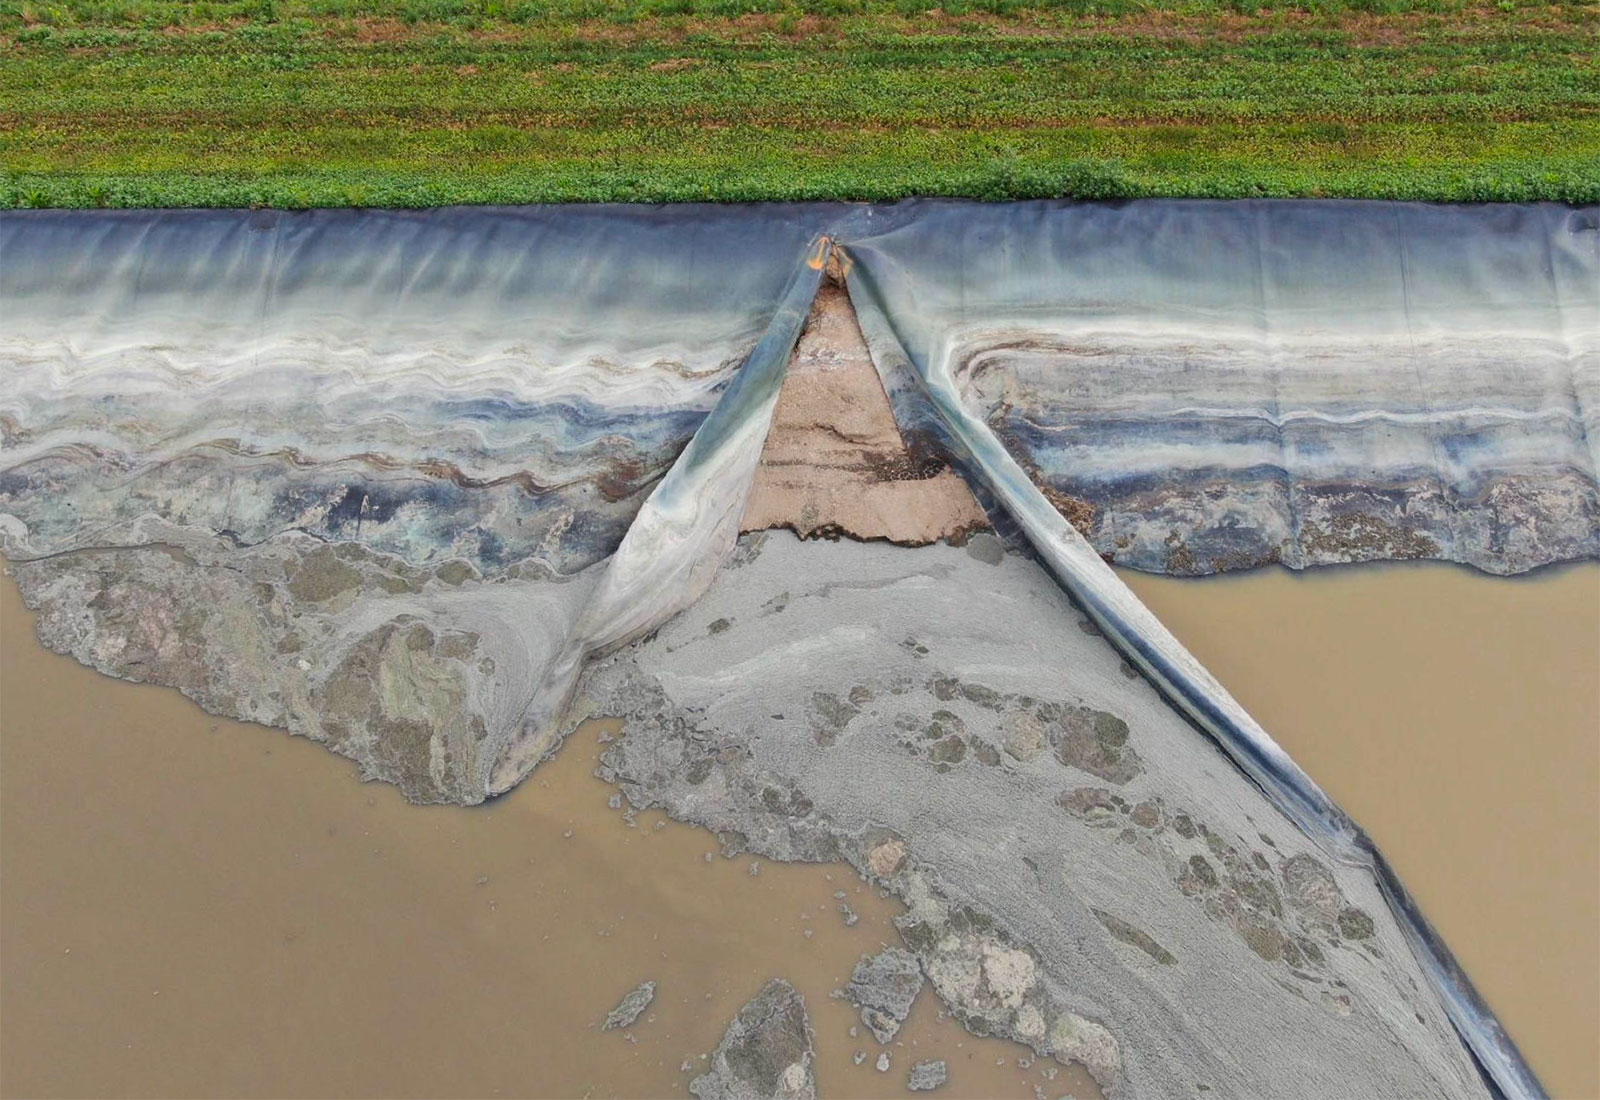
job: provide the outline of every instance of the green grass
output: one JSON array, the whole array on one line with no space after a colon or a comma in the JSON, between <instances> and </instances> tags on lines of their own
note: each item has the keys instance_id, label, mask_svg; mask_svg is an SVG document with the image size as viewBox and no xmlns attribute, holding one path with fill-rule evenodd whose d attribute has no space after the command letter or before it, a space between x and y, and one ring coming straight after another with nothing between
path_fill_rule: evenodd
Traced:
<instances>
[{"instance_id":1,"label":"green grass","mask_svg":"<svg viewBox=\"0 0 1600 1100\"><path fill-rule=\"evenodd\" d=\"M1465 8L1450 0L1313 0L1293 6L1240 0L975 2L928 10L923 2L722 0L236 0L214 3L168 0L0 1L0 206L380 206L610 200L891 199L919 193L983 198L1304 195L1429 199L1600 201L1600 6L1573 3Z\"/></svg>"}]
</instances>

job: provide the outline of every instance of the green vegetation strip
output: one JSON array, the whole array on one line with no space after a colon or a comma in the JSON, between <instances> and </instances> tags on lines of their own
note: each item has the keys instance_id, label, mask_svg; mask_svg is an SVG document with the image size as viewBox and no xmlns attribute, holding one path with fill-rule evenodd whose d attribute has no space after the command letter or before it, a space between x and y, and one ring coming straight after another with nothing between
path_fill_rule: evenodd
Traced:
<instances>
[{"instance_id":1,"label":"green vegetation strip","mask_svg":"<svg viewBox=\"0 0 1600 1100\"><path fill-rule=\"evenodd\" d=\"M1292 8L1195 1L1155 4L1119 0L951 5L850 0L618 0L252 0L212 3L167 0L0 1L0 206L380 206L618 200L892 199L915 194L977 197L1338 196L1441 200L1600 201L1600 5L1577 4L1462 7L1447 0L1312 0Z\"/></svg>"}]
</instances>

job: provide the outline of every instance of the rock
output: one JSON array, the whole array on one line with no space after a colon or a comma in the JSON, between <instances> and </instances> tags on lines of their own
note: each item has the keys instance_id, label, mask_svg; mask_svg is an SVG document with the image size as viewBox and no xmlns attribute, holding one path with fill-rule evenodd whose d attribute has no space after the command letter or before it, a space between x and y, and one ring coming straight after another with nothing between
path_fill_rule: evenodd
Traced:
<instances>
[{"instance_id":1,"label":"rock","mask_svg":"<svg viewBox=\"0 0 1600 1100\"><path fill-rule=\"evenodd\" d=\"M602 1026L603 1031L630 1027L654 999L656 985L654 981L646 981L627 994L618 1005L606 1018Z\"/></svg>"},{"instance_id":2,"label":"rock","mask_svg":"<svg viewBox=\"0 0 1600 1100\"><path fill-rule=\"evenodd\" d=\"M909 951L891 946L876 955L863 956L857 964L845 992L847 996L860 1010L862 1020L881 1044L891 1041L898 1032L924 982L923 974L917 957Z\"/></svg>"},{"instance_id":3,"label":"rock","mask_svg":"<svg viewBox=\"0 0 1600 1100\"><path fill-rule=\"evenodd\" d=\"M948 1078L946 1061L941 1060L918 1062L912 1066L908 1076L907 1087L913 1091L927 1091L939 1088L945 1084Z\"/></svg>"},{"instance_id":4,"label":"rock","mask_svg":"<svg viewBox=\"0 0 1600 1100\"><path fill-rule=\"evenodd\" d=\"M690 1082L690 1091L700 1100L815 1100L813 1034L801 995L786 980L774 979L737 1014L710 1060L710 1071Z\"/></svg>"},{"instance_id":5,"label":"rock","mask_svg":"<svg viewBox=\"0 0 1600 1100\"><path fill-rule=\"evenodd\" d=\"M879 1072L887 1072L890 1064L890 1056L889 1052L885 1051L880 1053L875 1064L876 1068Z\"/></svg>"}]
</instances>

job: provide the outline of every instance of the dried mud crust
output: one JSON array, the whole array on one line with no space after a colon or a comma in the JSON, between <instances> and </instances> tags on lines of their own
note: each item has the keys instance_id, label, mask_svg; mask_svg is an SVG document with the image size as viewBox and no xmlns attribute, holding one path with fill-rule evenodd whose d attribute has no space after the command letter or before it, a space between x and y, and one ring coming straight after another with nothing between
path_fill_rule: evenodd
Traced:
<instances>
[{"instance_id":1,"label":"dried mud crust","mask_svg":"<svg viewBox=\"0 0 1600 1100\"><path fill-rule=\"evenodd\" d=\"M1489 467L1471 470L1471 489L1453 487L1436 466L1391 464L1384 455L1355 452L1337 472L1312 475L1294 468L1292 460L1234 468L1225 448L1206 457L1162 458L1162 448L1189 449L1200 434L1224 440L1242 429L1224 419L1197 423L1182 412L1124 419L1095 416L1096 402L1112 400L1092 389L1106 383L1106 349L1040 340L997 340L973 350L958 371L965 379L964 398L979 408L991 430L1052 506L1110 562L1154 573L1197 576L1277 565L1298 569L1325 565L1425 559L1455 561L1498 575L1520 574L1555 562L1600 556L1600 489L1589 471L1557 462L1537 469ZM1056 379L1084 371L1088 396L1039 394L1019 383L1007 357L1046 359ZM1301 441L1301 449L1331 452L1340 429L1323 425L1315 442ZM1442 434L1439 449L1472 451L1471 431L1463 428L1460 435ZM1430 450L1430 435L1420 430L1385 446ZM1193 368L1173 363L1174 373Z\"/></svg>"},{"instance_id":2,"label":"dried mud crust","mask_svg":"<svg viewBox=\"0 0 1600 1100\"><path fill-rule=\"evenodd\" d=\"M820 289L786 376L741 525L742 532L785 527L803 538L882 539L906 545L923 545L940 540L959 543L989 523L962 478L936 457L912 454L901 435L843 286L830 281Z\"/></svg>"},{"instance_id":3,"label":"dried mud crust","mask_svg":"<svg viewBox=\"0 0 1600 1100\"><path fill-rule=\"evenodd\" d=\"M532 565L487 583L462 559L423 569L356 543L327 544L303 535L282 536L248 549L173 528L152 532L147 546L74 552L9 565L26 603L38 613L38 633L45 646L118 678L176 687L210 712L303 734L360 763L365 777L390 781L415 802L480 803L498 747L517 734L538 659L573 620L594 579L592 572L562 579Z\"/></svg>"},{"instance_id":4,"label":"dried mud crust","mask_svg":"<svg viewBox=\"0 0 1600 1100\"><path fill-rule=\"evenodd\" d=\"M941 545L911 551L860 542L808 546L779 531L743 540L741 565L722 574L702 602L648 640L604 660L587 688L594 709L624 718L624 735L607 750L600 773L640 804L716 831L725 849L791 860L844 860L908 905L898 922L904 948L949 1010L976 1033L1006 1036L1058 1061L1084 1064L1110 1096L1193 1095L1202 1085L1220 1095L1481 1095L1482 1084L1366 871L1333 861L1298 834L1228 762L1125 669L1104 639L1073 626L1079 617L1038 567L1014 554L991 558ZM889 1032L913 976L881 958L858 967L851 994L869 1026Z\"/></svg>"},{"instance_id":5,"label":"dried mud crust","mask_svg":"<svg viewBox=\"0 0 1600 1100\"><path fill-rule=\"evenodd\" d=\"M1593 556L1600 548L1592 532L1600 530L1600 516L1591 484L1574 474L1543 477L1509 475L1495 479L1476 502L1464 505L1434 485L1297 484L1287 491L1279 478L1237 478L1224 481L1173 477L1168 485L1129 488L1115 493L1078 486L1080 492L1097 493L1095 523L1085 534L1107 560L1147 571L1183 576L1207 575L1275 564L1296 568L1381 561L1440 560L1460 562L1496 575L1515 575L1555 562Z\"/></svg>"}]
</instances>

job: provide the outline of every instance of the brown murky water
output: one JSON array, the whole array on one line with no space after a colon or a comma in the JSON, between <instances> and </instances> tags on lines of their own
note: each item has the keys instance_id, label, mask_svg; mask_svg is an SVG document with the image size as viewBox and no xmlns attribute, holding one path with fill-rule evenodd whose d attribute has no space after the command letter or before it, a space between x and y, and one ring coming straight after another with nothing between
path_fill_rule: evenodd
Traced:
<instances>
[{"instance_id":1,"label":"brown murky water","mask_svg":"<svg viewBox=\"0 0 1600 1100\"><path fill-rule=\"evenodd\" d=\"M1307 771L1374 835L1554 1095L1600 1098L1600 564L1584 563L1517 579L1489 578L1455 566L1414 563L1293 573L1281 570L1196 581L1123 573L1124 579Z\"/></svg>"},{"instance_id":2,"label":"brown murky water","mask_svg":"<svg viewBox=\"0 0 1600 1100\"><path fill-rule=\"evenodd\" d=\"M113 681L41 648L10 579L0 585L0 1087L4 1096L682 1096L733 1015L772 976L788 977L804 995L817 1033L819 1088L830 1097L901 1096L913 1061L947 1059L950 1097L1098 1096L1085 1072L1027 1062L1027 1048L968 1035L925 990L894 1045L886 1074L873 1068L880 1049L846 1002L831 999L860 955L899 939L890 922L899 907L869 890L849 868L721 858L711 834L640 812L632 824L607 802L615 790L593 777L599 728L582 731L526 785L486 808L411 807L386 785L360 784L350 763L279 731L211 718L172 690ZM646 978L658 982L657 999L631 1030L602 1032L597 1025L627 991ZM861 919L846 926L836 891Z\"/></svg>"},{"instance_id":3,"label":"brown murky water","mask_svg":"<svg viewBox=\"0 0 1600 1100\"><path fill-rule=\"evenodd\" d=\"M412 807L387 786L359 784L349 763L277 731L210 718L170 690L115 682L42 650L9 580L0 587L0 1090L6 1095L680 1096L736 1010L771 976L789 977L804 993L817 1031L819 1088L830 1097L902 1095L910 1063L943 1056L952 1070L943 1096L1094 1096L1086 1075L1018 1067L1023 1048L966 1035L925 991L883 1075L871 1068L879 1050L845 1003L829 999L860 955L896 938L889 921L896 909L843 868L722 859L708 834L641 812L631 827L593 775L597 730L585 731L520 790L486 808ZM1305 766L1377 836L1555 1093L1578 1098L1600 1094L1600 564L1507 582L1440 565L1411 565L1194 581L1128 576L1136 589ZM596 1024L627 990L645 978L658 981L658 999L630 1032L600 1032ZM839 889L861 920L848 928L837 910Z\"/></svg>"}]
</instances>

